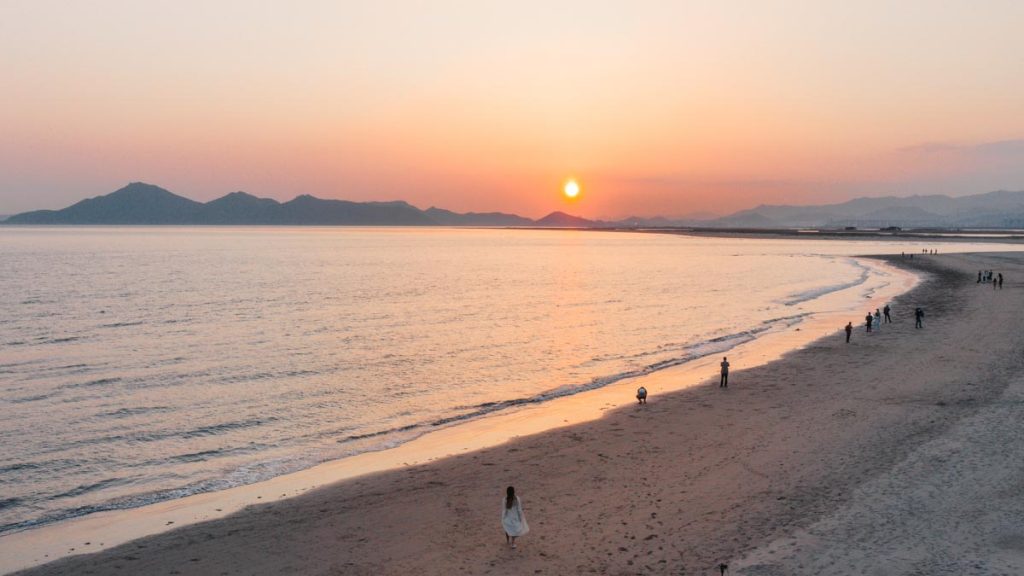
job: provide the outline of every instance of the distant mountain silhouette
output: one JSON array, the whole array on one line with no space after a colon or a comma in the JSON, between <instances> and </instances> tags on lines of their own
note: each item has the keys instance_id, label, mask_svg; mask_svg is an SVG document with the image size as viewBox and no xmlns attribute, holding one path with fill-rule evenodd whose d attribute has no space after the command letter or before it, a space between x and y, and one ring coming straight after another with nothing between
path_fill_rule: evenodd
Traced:
<instances>
[{"instance_id":1,"label":"distant mountain silhouette","mask_svg":"<svg viewBox=\"0 0 1024 576\"><path fill-rule=\"evenodd\" d=\"M117 191L107 195L83 200L63 210L43 210L19 214L10 217L5 223L54 224L185 224L194 222L199 214L203 204L176 195L160 187L142 183L133 183Z\"/></svg>"},{"instance_id":2,"label":"distant mountain silhouette","mask_svg":"<svg viewBox=\"0 0 1024 576\"><path fill-rule=\"evenodd\" d=\"M755 211L742 211L735 214L717 219L708 224L712 226L746 228L774 228L784 226L776 221Z\"/></svg>"},{"instance_id":3,"label":"distant mountain silhouette","mask_svg":"<svg viewBox=\"0 0 1024 576\"><path fill-rule=\"evenodd\" d=\"M535 222L531 219L516 215L498 212L482 213L471 212L462 214L439 208L432 207L423 212L437 224L448 226L534 226Z\"/></svg>"},{"instance_id":4,"label":"distant mountain silhouette","mask_svg":"<svg viewBox=\"0 0 1024 576\"><path fill-rule=\"evenodd\" d=\"M858 198L838 204L811 206L765 205L714 219L647 217L632 217L612 222L585 219L558 211L537 220L499 212L462 214L435 207L423 211L403 201L385 202L358 202L322 199L305 194L286 202L256 197L243 192L234 192L204 204L174 194L157 186L136 182L107 195L84 200L61 210L40 210L14 215L0 221L6 224L270 225L454 226L548 227L563 228L714 227L752 228L845 227L881 228L892 226L924 228L1024 228L1024 192L1001 191L960 197L938 195L899 197Z\"/></svg>"},{"instance_id":5,"label":"distant mountain silhouette","mask_svg":"<svg viewBox=\"0 0 1024 576\"><path fill-rule=\"evenodd\" d=\"M504 213L458 213L434 207L423 211L403 201L385 202L358 202L322 199L307 195L301 195L287 202L261 198L242 192L234 192L207 203L200 203L174 194L160 187L143 183L132 183L108 195L84 200L62 210L42 210L23 213L9 217L4 224L137 224L142 225L165 224L190 225L348 225L381 226L540 226L565 227L590 226L598 223L556 212L541 221Z\"/></svg>"},{"instance_id":6,"label":"distant mountain silhouette","mask_svg":"<svg viewBox=\"0 0 1024 576\"><path fill-rule=\"evenodd\" d=\"M1024 228L1024 192L998 191L982 194L954 197L942 195L918 195L906 197L864 197L837 204L810 206L764 205L706 222L705 226L772 228L797 227L851 227L880 228L889 226L951 228Z\"/></svg>"},{"instance_id":7,"label":"distant mountain silhouette","mask_svg":"<svg viewBox=\"0 0 1024 576\"><path fill-rule=\"evenodd\" d=\"M300 225L339 225L428 226L437 224L420 210L403 201L389 202L370 202L362 203L339 200L326 200L307 195L301 195L290 201L280 204L267 224Z\"/></svg>"},{"instance_id":8,"label":"distant mountain silhouette","mask_svg":"<svg viewBox=\"0 0 1024 576\"><path fill-rule=\"evenodd\" d=\"M281 204L275 200L261 198L242 192L234 192L204 204L201 215L206 224L248 224L267 223L271 221L274 212Z\"/></svg>"},{"instance_id":9,"label":"distant mountain silhouette","mask_svg":"<svg viewBox=\"0 0 1024 576\"><path fill-rule=\"evenodd\" d=\"M540 219L535 222L535 226L544 227L576 228L610 227L615 225L599 221L594 221L579 217L570 215L560 211L555 211Z\"/></svg>"}]
</instances>

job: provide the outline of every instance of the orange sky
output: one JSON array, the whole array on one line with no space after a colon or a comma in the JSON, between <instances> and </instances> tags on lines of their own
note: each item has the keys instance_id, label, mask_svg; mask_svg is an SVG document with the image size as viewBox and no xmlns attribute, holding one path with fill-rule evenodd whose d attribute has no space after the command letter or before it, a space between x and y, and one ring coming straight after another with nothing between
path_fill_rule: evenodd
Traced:
<instances>
[{"instance_id":1,"label":"orange sky","mask_svg":"<svg viewBox=\"0 0 1024 576\"><path fill-rule=\"evenodd\" d=\"M1024 187L1024 44L1014 41L1024 25L1024 3L1016 2L783 2L302 2L130 2L15 1L0 6L0 213L63 206L140 179L202 201L236 190L285 200L301 193L356 200L400 199L457 210L503 210L536 217L558 208L591 217L733 211L762 203L824 203L862 195L929 193L963 194ZM577 177L584 192L571 206L559 196L562 181Z\"/></svg>"}]
</instances>

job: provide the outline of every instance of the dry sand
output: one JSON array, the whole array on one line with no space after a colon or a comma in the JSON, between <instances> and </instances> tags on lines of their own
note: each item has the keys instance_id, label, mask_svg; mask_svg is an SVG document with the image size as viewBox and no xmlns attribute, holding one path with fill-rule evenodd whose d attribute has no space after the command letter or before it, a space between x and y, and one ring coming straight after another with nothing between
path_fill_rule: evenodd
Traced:
<instances>
[{"instance_id":1,"label":"dry sand","mask_svg":"<svg viewBox=\"0 0 1024 576\"><path fill-rule=\"evenodd\" d=\"M600 420L526 437L498 447L333 485L301 496L251 508L231 516L139 540L94 555L70 557L23 574L716 574L719 561L731 564L731 574L1024 574L1024 457L1024 354L1024 304L1024 259L1019 255L936 256L894 261L933 273L930 279L895 303L895 323L870 336L859 327L849 346L839 332L768 365L744 371L735 365L727 391L712 383L694 389L650 398L650 404L613 411ZM516 485L532 529L516 550L506 548L498 519L501 495L508 484ZM1009 280L1001 292L974 282L978 268L1001 270ZM928 311L923 331L913 328L912 309L920 304Z\"/></svg>"}]
</instances>

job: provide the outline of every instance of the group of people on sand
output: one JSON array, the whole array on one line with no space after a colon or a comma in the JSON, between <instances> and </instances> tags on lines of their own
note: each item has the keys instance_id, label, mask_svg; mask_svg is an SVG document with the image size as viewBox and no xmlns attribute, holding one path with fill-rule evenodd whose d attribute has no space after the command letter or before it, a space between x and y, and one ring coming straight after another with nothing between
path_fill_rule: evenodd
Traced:
<instances>
[{"instance_id":1,"label":"group of people on sand","mask_svg":"<svg viewBox=\"0 0 1024 576\"><path fill-rule=\"evenodd\" d=\"M865 317L865 324L866 332L871 333L879 331L883 323L892 323L891 308L887 303L880 311L877 307L873 314L869 311ZM915 320L915 328L919 329L923 327L923 319L925 315L924 311L922 307L916 307L914 312ZM844 328L846 343L849 343L854 329L852 322L849 322Z\"/></svg>"},{"instance_id":2,"label":"group of people on sand","mask_svg":"<svg viewBox=\"0 0 1024 576\"><path fill-rule=\"evenodd\" d=\"M993 289L1002 289L1003 277L1002 273L995 274L990 270L978 272L977 283L990 283L993 285Z\"/></svg>"},{"instance_id":3,"label":"group of people on sand","mask_svg":"<svg viewBox=\"0 0 1024 576\"><path fill-rule=\"evenodd\" d=\"M873 314L869 310L865 318L866 326L866 330L869 334L874 331L879 331L883 323L892 323L890 306L887 303L880 311L877 307ZM845 329L846 333L846 342L849 343L853 328L852 323L848 323Z\"/></svg>"},{"instance_id":4,"label":"group of people on sand","mask_svg":"<svg viewBox=\"0 0 1024 576\"><path fill-rule=\"evenodd\" d=\"M931 255L937 255L939 250L935 249L922 249L922 254ZM909 256L907 254L905 251L901 253L901 257L905 259ZM910 254L909 258L913 260L914 254Z\"/></svg>"}]
</instances>

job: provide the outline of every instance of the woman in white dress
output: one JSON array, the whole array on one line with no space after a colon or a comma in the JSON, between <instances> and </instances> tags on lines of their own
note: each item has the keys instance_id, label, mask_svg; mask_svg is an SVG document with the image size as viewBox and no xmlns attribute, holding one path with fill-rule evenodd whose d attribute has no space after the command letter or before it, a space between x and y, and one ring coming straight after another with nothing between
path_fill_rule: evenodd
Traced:
<instances>
[{"instance_id":1,"label":"woman in white dress","mask_svg":"<svg viewBox=\"0 0 1024 576\"><path fill-rule=\"evenodd\" d=\"M514 487L508 486L502 505L502 513L501 517L504 530L506 534L506 539L512 548L516 548L515 539L529 532L529 527L525 518L520 500L515 493Z\"/></svg>"}]
</instances>

